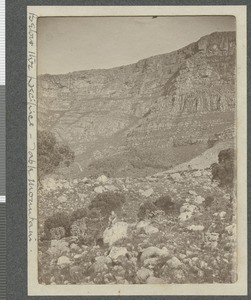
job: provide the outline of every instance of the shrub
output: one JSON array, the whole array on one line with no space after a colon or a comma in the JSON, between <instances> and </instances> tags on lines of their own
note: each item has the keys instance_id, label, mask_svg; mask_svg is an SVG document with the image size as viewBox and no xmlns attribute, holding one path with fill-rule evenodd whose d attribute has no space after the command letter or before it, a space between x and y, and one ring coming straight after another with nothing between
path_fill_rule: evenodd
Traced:
<instances>
[{"instance_id":1,"label":"shrub","mask_svg":"<svg viewBox=\"0 0 251 300\"><path fill-rule=\"evenodd\" d=\"M104 216L109 216L112 211L118 211L121 207L125 201L125 197L124 195L120 193L108 192L103 192L105 193L98 194L91 202L88 208L91 210L94 209L99 210L102 214Z\"/></svg>"},{"instance_id":2,"label":"shrub","mask_svg":"<svg viewBox=\"0 0 251 300\"><path fill-rule=\"evenodd\" d=\"M60 143L57 141L55 136L52 132L43 130L44 131L38 131L38 146L37 144L38 152L37 151L38 159L38 175L39 179L45 175L53 173L57 167L61 164L68 166L73 162L75 156L73 151L71 151L68 145Z\"/></svg>"},{"instance_id":3,"label":"shrub","mask_svg":"<svg viewBox=\"0 0 251 300\"><path fill-rule=\"evenodd\" d=\"M81 219L85 217L88 217L86 216L90 213L89 212L87 208L80 208L76 210L72 213L71 217L71 221L73 222L77 220Z\"/></svg>"},{"instance_id":4,"label":"shrub","mask_svg":"<svg viewBox=\"0 0 251 300\"><path fill-rule=\"evenodd\" d=\"M65 231L65 236L70 236L70 233L71 219L69 215L65 213L63 213L59 212L61 213L56 213L50 217L45 220L44 225L44 230L45 236L47 239L51 239L51 230L59 227L63 227Z\"/></svg>"},{"instance_id":5,"label":"shrub","mask_svg":"<svg viewBox=\"0 0 251 300\"><path fill-rule=\"evenodd\" d=\"M173 210L174 206L174 201L173 203L172 199L170 195L164 195L160 197L154 202L155 206L161 210L163 210L166 214L172 210Z\"/></svg>"},{"instance_id":6,"label":"shrub","mask_svg":"<svg viewBox=\"0 0 251 300\"><path fill-rule=\"evenodd\" d=\"M234 151L232 148L221 150L218 156L218 163L215 163L211 165L212 178L212 182L214 180L220 181L220 185L228 185L232 186L233 185L235 168L234 163L235 156Z\"/></svg>"},{"instance_id":7,"label":"shrub","mask_svg":"<svg viewBox=\"0 0 251 300\"><path fill-rule=\"evenodd\" d=\"M212 196L208 196L205 198L205 202L204 203L205 207L206 207L210 206L213 202L214 201L214 197Z\"/></svg>"},{"instance_id":8,"label":"shrub","mask_svg":"<svg viewBox=\"0 0 251 300\"><path fill-rule=\"evenodd\" d=\"M149 216L149 215L158 210L157 206L152 202L153 201L148 200L147 201L141 204L139 208L139 210L137 216L140 219L138 220L143 220L148 218Z\"/></svg>"}]
</instances>

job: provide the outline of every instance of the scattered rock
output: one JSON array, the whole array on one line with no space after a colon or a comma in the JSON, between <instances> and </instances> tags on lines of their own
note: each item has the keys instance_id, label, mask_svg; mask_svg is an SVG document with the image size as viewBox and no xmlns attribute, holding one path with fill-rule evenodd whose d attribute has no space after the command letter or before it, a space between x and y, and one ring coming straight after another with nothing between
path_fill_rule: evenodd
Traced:
<instances>
[{"instance_id":1,"label":"scattered rock","mask_svg":"<svg viewBox=\"0 0 251 300\"><path fill-rule=\"evenodd\" d=\"M80 249L80 247L74 243L73 242L70 246L70 250L71 249L76 251Z\"/></svg>"},{"instance_id":2,"label":"scattered rock","mask_svg":"<svg viewBox=\"0 0 251 300\"><path fill-rule=\"evenodd\" d=\"M107 190L114 192L118 190L118 188L113 185L106 185L103 187Z\"/></svg>"},{"instance_id":3,"label":"scattered rock","mask_svg":"<svg viewBox=\"0 0 251 300\"><path fill-rule=\"evenodd\" d=\"M97 186L99 187L95 187L94 190L96 193L100 194L106 191L106 189L102 186Z\"/></svg>"},{"instance_id":4,"label":"scattered rock","mask_svg":"<svg viewBox=\"0 0 251 300\"><path fill-rule=\"evenodd\" d=\"M70 251L69 247L69 243L63 240L52 240L51 243L51 247L46 251L50 254L53 255L58 256L63 253L66 253Z\"/></svg>"},{"instance_id":5,"label":"scattered rock","mask_svg":"<svg viewBox=\"0 0 251 300\"><path fill-rule=\"evenodd\" d=\"M191 212L184 212L179 215L179 220L183 222L188 220L192 217L193 213Z\"/></svg>"},{"instance_id":6,"label":"scattered rock","mask_svg":"<svg viewBox=\"0 0 251 300\"><path fill-rule=\"evenodd\" d=\"M185 272L181 269L176 269L178 270L174 270L173 274L175 279L178 283L184 283L186 279L186 275Z\"/></svg>"},{"instance_id":7,"label":"scattered rock","mask_svg":"<svg viewBox=\"0 0 251 300\"><path fill-rule=\"evenodd\" d=\"M151 225L147 225L149 226L146 226L143 228L146 234L149 235L154 234L160 231L159 230L159 229Z\"/></svg>"},{"instance_id":8,"label":"scattered rock","mask_svg":"<svg viewBox=\"0 0 251 300\"><path fill-rule=\"evenodd\" d=\"M189 193L191 195L196 196L197 194L195 191L189 190L188 194Z\"/></svg>"},{"instance_id":9,"label":"scattered rock","mask_svg":"<svg viewBox=\"0 0 251 300\"><path fill-rule=\"evenodd\" d=\"M104 271L107 271L108 269L108 268L107 264L106 264L102 262L95 262L91 267L91 268L94 272L95 273L100 273Z\"/></svg>"},{"instance_id":10,"label":"scattered rock","mask_svg":"<svg viewBox=\"0 0 251 300\"><path fill-rule=\"evenodd\" d=\"M163 247L162 249L159 248L154 246L150 246L143 251L141 255L141 261L143 261L148 258L159 257L168 257L170 254L167 248Z\"/></svg>"},{"instance_id":11,"label":"scattered rock","mask_svg":"<svg viewBox=\"0 0 251 300\"><path fill-rule=\"evenodd\" d=\"M180 213L186 212L190 212L194 213L198 211L198 207L195 205L187 203L184 203L180 209Z\"/></svg>"},{"instance_id":12,"label":"scattered rock","mask_svg":"<svg viewBox=\"0 0 251 300\"><path fill-rule=\"evenodd\" d=\"M149 276L146 281L147 284L164 284L165 282L163 279L152 276Z\"/></svg>"},{"instance_id":13,"label":"scattered rock","mask_svg":"<svg viewBox=\"0 0 251 300\"><path fill-rule=\"evenodd\" d=\"M176 257L175 256L173 257L166 262L166 263L170 268L175 269L176 269L182 266L183 265L181 261Z\"/></svg>"},{"instance_id":14,"label":"scattered rock","mask_svg":"<svg viewBox=\"0 0 251 300\"><path fill-rule=\"evenodd\" d=\"M141 269L137 271L137 278L138 278L140 282L145 282L147 279L148 278L151 276L153 276L153 271L150 270L143 267L142 269L141 267Z\"/></svg>"},{"instance_id":15,"label":"scattered rock","mask_svg":"<svg viewBox=\"0 0 251 300\"><path fill-rule=\"evenodd\" d=\"M170 176L175 182L179 182L182 181L182 176L178 173L171 173Z\"/></svg>"},{"instance_id":16,"label":"scattered rock","mask_svg":"<svg viewBox=\"0 0 251 300\"><path fill-rule=\"evenodd\" d=\"M156 265L159 259L159 257L152 257L154 258L149 258L145 259L143 265L144 263L144 267L151 266L152 266Z\"/></svg>"},{"instance_id":17,"label":"scattered rock","mask_svg":"<svg viewBox=\"0 0 251 300\"><path fill-rule=\"evenodd\" d=\"M151 196L154 192L152 188L145 190L141 190L140 188L139 192L142 196L147 197Z\"/></svg>"},{"instance_id":18,"label":"scattered rock","mask_svg":"<svg viewBox=\"0 0 251 300\"><path fill-rule=\"evenodd\" d=\"M96 262L101 263L108 264L112 263L112 258L108 256L99 256L95 258Z\"/></svg>"},{"instance_id":19,"label":"scattered rock","mask_svg":"<svg viewBox=\"0 0 251 300\"><path fill-rule=\"evenodd\" d=\"M197 171L193 172L193 177L201 177L202 175L201 171Z\"/></svg>"},{"instance_id":20,"label":"scattered rock","mask_svg":"<svg viewBox=\"0 0 251 300\"><path fill-rule=\"evenodd\" d=\"M225 228L225 229L229 235L235 235L236 233L236 224L232 224L226 227Z\"/></svg>"},{"instance_id":21,"label":"scattered rock","mask_svg":"<svg viewBox=\"0 0 251 300\"><path fill-rule=\"evenodd\" d=\"M110 246L117 241L123 238L125 238L127 237L128 225L126 222L118 222L114 224L113 225L111 228L107 228L104 232L103 235L103 239L104 243L108 243Z\"/></svg>"},{"instance_id":22,"label":"scattered rock","mask_svg":"<svg viewBox=\"0 0 251 300\"><path fill-rule=\"evenodd\" d=\"M58 196L58 201L61 203L63 203L67 201L67 198L63 195L59 197Z\"/></svg>"},{"instance_id":23,"label":"scattered rock","mask_svg":"<svg viewBox=\"0 0 251 300\"><path fill-rule=\"evenodd\" d=\"M201 196L197 196L194 201L196 204L202 204L205 200L206 199Z\"/></svg>"},{"instance_id":24,"label":"scattered rock","mask_svg":"<svg viewBox=\"0 0 251 300\"><path fill-rule=\"evenodd\" d=\"M82 254L76 254L75 256L74 254L74 259L78 259L82 257L84 255Z\"/></svg>"},{"instance_id":25,"label":"scattered rock","mask_svg":"<svg viewBox=\"0 0 251 300\"><path fill-rule=\"evenodd\" d=\"M84 183L88 183L89 181L90 180L86 177L84 177L81 181Z\"/></svg>"},{"instance_id":26,"label":"scattered rock","mask_svg":"<svg viewBox=\"0 0 251 300\"><path fill-rule=\"evenodd\" d=\"M98 177L97 180L99 183L105 183L109 180L108 179L105 175L102 175Z\"/></svg>"},{"instance_id":27,"label":"scattered rock","mask_svg":"<svg viewBox=\"0 0 251 300\"><path fill-rule=\"evenodd\" d=\"M225 211L221 211L218 216L222 219L226 216L226 212Z\"/></svg>"},{"instance_id":28,"label":"scattered rock","mask_svg":"<svg viewBox=\"0 0 251 300\"><path fill-rule=\"evenodd\" d=\"M150 221L148 220L142 220L137 224L136 228L139 229L141 229L145 227L150 225Z\"/></svg>"},{"instance_id":29,"label":"scattered rock","mask_svg":"<svg viewBox=\"0 0 251 300\"><path fill-rule=\"evenodd\" d=\"M120 256L125 256L127 253L128 252L126 248L124 247L117 247L113 246L110 251L109 256L112 260L118 259L117 258Z\"/></svg>"},{"instance_id":30,"label":"scattered rock","mask_svg":"<svg viewBox=\"0 0 251 300\"><path fill-rule=\"evenodd\" d=\"M190 225L192 226L188 226L187 229L193 231L203 231L204 230L204 226L202 225Z\"/></svg>"},{"instance_id":31,"label":"scattered rock","mask_svg":"<svg viewBox=\"0 0 251 300\"><path fill-rule=\"evenodd\" d=\"M63 267L71 263L70 259L66 256L62 256L58 258L57 265L60 265L58 266Z\"/></svg>"}]
</instances>

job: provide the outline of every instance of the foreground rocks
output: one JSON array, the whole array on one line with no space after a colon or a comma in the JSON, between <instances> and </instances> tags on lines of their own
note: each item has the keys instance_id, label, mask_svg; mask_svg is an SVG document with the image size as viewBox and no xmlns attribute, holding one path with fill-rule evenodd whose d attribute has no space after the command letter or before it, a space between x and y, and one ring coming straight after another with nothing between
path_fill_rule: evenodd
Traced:
<instances>
[{"instance_id":1,"label":"foreground rocks","mask_svg":"<svg viewBox=\"0 0 251 300\"><path fill-rule=\"evenodd\" d=\"M235 203L230 201L231 197L225 189L212 184L206 170L193 176L193 172L184 172L174 178L166 173L159 174L153 181L149 178L135 179L110 179L103 177L99 179L84 179L85 183L79 180L72 181L48 180L50 186L39 191L39 221L39 235L41 239L39 243L39 282L43 284L133 284L210 283L215 282L230 283L236 280L235 266L236 254L236 231L234 209ZM51 229L51 239L43 240L43 221L54 212L71 212L82 207L87 207L91 201L97 194L94 187L104 187L107 191L107 186L113 186L116 191L123 192L125 196L125 201L120 209L110 214L109 219L103 219L97 216L75 220L71 226L70 236L67 235L63 227ZM137 214L141 204L147 201L154 201L164 194L169 194L175 204L166 212L159 210L147 213L145 219L139 221ZM212 200L208 205L208 196ZM86 201L83 203L83 193ZM182 186L179 182L181 176Z\"/></svg>"}]
</instances>

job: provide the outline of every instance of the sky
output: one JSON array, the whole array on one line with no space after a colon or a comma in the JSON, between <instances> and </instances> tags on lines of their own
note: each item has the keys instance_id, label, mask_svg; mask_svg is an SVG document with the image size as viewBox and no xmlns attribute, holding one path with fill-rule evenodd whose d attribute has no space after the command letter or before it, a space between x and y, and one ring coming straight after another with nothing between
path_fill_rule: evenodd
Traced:
<instances>
[{"instance_id":1,"label":"sky","mask_svg":"<svg viewBox=\"0 0 251 300\"><path fill-rule=\"evenodd\" d=\"M63 74L75 71L95 69L105 69L135 63L141 59L156 55L173 51L181 48L199 39L203 36L216 31L235 31L235 21L234 17L228 16L205 16L193 17L159 17L155 18L149 17L51 17L39 18L38 25L38 74Z\"/></svg>"}]
</instances>

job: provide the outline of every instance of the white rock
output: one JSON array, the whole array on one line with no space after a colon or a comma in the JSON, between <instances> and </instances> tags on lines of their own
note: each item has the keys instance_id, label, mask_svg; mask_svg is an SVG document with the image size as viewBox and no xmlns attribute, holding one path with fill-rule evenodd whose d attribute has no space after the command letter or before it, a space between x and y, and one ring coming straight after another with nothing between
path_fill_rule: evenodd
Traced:
<instances>
[{"instance_id":1,"label":"white rock","mask_svg":"<svg viewBox=\"0 0 251 300\"><path fill-rule=\"evenodd\" d=\"M86 183L90 180L86 177L85 177L81 180L83 183Z\"/></svg>"},{"instance_id":2,"label":"white rock","mask_svg":"<svg viewBox=\"0 0 251 300\"><path fill-rule=\"evenodd\" d=\"M142 196L147 197L151 196L154 192L152 188L150 188L146 190L141 190L140 188L139 192Z\"/></svg>"},{"instance_id":3,"label":"white rock","mask_svg":"<svg viewBox=\"0 0 251 300\"><path fill-rule=\"evenodd\" d=\"M58 187L58 185L56 181L52 178L46 178L42 180L42 184L44 188L44 189L49 190L56 190Z\"/></svg>"},{"instance_id":4,"label":"white rock","mask_svg":"<svg viewBox=\"0 0 251 300\"><path fill-rule=\"evenodd\" d=\"M168 249L164 247L161 249L157 247L153 246L150 246L143 251L141 255L141 261L143 261L148 258L157 257L168 257L170 255Z\"/></svg>"},{"instance_id":5,"label":"white rock","mask_svg":"<svg viewBox=\"0 0 251 300\"><path fill-rule=\"evenodd\" d=\"M171 259L167 261L167 265L171 268L176 269L182 266L183 265L181 261L176 257L172 257Z\"/></svg>"},{"instance_id":6,"label":"white rock","mask_svg":"<svg viewBox=\"0 0 251 300\"><path fill-rule=\"evenodd\" d=\"M79 250L80 248L77 244L73 243L70 245L70 249L75 250Z\"/></svg>"},{"instance_id":7,"label":"white rock","mask_svg":"<svg viewBox=\"0 0 251 300\"><path fill-rule=\"evenodd\" d=\"M149 226L146 226L142 229L144 230L146 234L151 235L149 234L154 234L160 231L159 230L159 229L151 225L147 225Z\"/></svg>"},{"instance_id":8,"label":"white rock","mask_svg":"<svg viewBox=\"0 0 251 300\"><path fill-rule=\"evenodd\" d=\"M60 267L65 266L69 264L70 264L70 259L69 258L65 256L62 256L58 258L57 265L62 266Z\"/></svg>"},{"instance_id":9,"label":"white rock","mask_svg":"<svg viewBox=\"0 0 251 300\"><path fill-rule=\"evenodd\" d=\"M142 220L137 224L136 228L139 229L141 229L149 225L150 225L150 221L148 220Z\"/></svg>"},{"instance_id":10,"label":"white rock","mask_svg":"<svg viewBox=\"0 0 251 300\"><path fill-rule=\"evenodd\" d=\"M208 241L212 242L210 241L218 241L219 239L219 233L208 232L209 233L206 233L205 237Z\"/></svg>"},{"instance_id":11,"label":"white rock","mask_svg":"<svg viewBox=\"0 0 251 300\"><path fill-rule=\"evenodd\" d=\"M152 257L154 258L149 258L145 259L143 264L144 264L145 267L148 267L146 266L152 265L153 266L157 264L159 257Z\"/></svg>"},{"instance_id":12,"label":"white rock","mask_svg":"<svg viewBox=\"0 0 251 300\"><path fill-rule=\"evenodd\" d=\"M51 243L51 247L50 249L54 248L58 250L60 252L68 252L69 250L69 243L65 241L61 240L52 240Z\"/></svg>"},{"instance_id":13,"label":"white rock","mask_svg":"<svg viewBox=\"0 0 251 300\"><path fill-rule=\"evenodd\" d=\"M94 190L95 192L99 194L104 192L107 190L102 186L97 186L99 187L95 187Z\"/></svg>"},{"instance_id":14,"label":"white rock","mask_svg":"<svg viewBox=\"0 0 251 300\"><path fill-rule=\"evenodd\" d=\"M178 173L171 173L170 176L174 181L178 182L182 181L182 176Z\"/></svg>"},{"instance_id":15,"label":"white rock","mask_svg":"<svg viewBox=\"0 0 251 300\"><path fill-rule=\"evenodd\" d=\"M219 213L219 217L222 219L226 216L226 212L224 211L222 211Z\"/></svg>"},{"instance_id":16,"label":"white rock","mask_svg":"<svg viewBox=\"0 0 251 300\"><path fill-rule=\"evenodd\" d=\"M179 220L183 222L189 220L193 215L193 213L191 212L182 212L179 216L179 218L178 216Z\"/></svg>"},{"instance_id":17,"label":"white rock","mask_svg":"<svg viewBox=\"0 0 251 300\"><path fill-rule=\"evenodd\" d=\"M226 227L225 228L225 229L229 235L235 235L236 233L236 224L232 224Z\"/></svg>"},{"instance_id":18,"label":"white rock","mask_svg":"<svg viewBox=\"0 0 251 300\"><path fill-rule=\"evenodd\" d=\"M166 282L163 280L163 279L152 276L149 276L146 281L147 284L162 284Z\"/></svg>"},{"instance_id":19,"label":"white rock","mask_svg":"<svg viewBox=\"0 0 251 300\"><path fill-rule=\"evenodd\" d=\"M102 183L106 183L108 180L108 178L104 175L102 175L98 177L97 180L98 182Z\"/></svg>"},{"instance_id":20,"label":"white rock","mask_svg":"<svg viewBox=\"0 0 251 300\"><path fill-rule=\"evenodd\" d=\"M128 251L127 250L125 247L117 247L113 246L110 251L109 256L110 258L114 260L116 259L120 256L125 256Z\"/></svg>"},{"instance_id":21,"label":"white rock","mask_svg":"<svg viewBox=\"0 0 251 300\"><path fill-rule=\"evenodd\" d=\"M196 171L193 173L193 177L201 177L202 175L201 171Z\"/></svg>"},{"instance_id":22,"label":"white rock","mask_svg":"<svg viewBox=\"0 0 251 300\"><path fill-rule=\"evenodd\" d=\"M74 259L78 259L82 257L84 255L80 254L76 254L74 257Z\"/></svg>"},{"instance_id":23,"label":"white rock","mask_svg":"<svg viewBox=\"0 0 251 300\"><path fill-rule=\"evenodd\" d=\"M58 201L61 203L63 203L67 201L67 198L66 197L62 195L63 196L58 197Z\"/></svg>"},{"instance_id":24,"label":"white rock","mask_svg":"<svg viewBox=\"0 0 251 300\"><path fill-rule=\"evenodd\" d=\"M105 185L104 187L105 189L113 192L118 190L117 187L116 187L112 185Z\"/></svg>"},{"instance_id":25,"label":"white rock","mask_svg":"<svg viewBox=\"0 0 251 300\"><path fill-rule=\"evenodd\" d=\"M103 235L103 239L104 243L108 243L110 245L123 238L126 238L127 236L128 224L125 222L118 222L114 224L113 224L111 228L108 228L104 231Z\"/></svg>"},{"instance_id":26,"label":"white rock","mask_svg":"<svg viewBox=\"0 0 251 300\"><path fill-rule=\"evenodd\" d=\"M193 213L198 212L198 207L195 205L187 203L184 203L180 209L180 213L187 212L189 212Z\"/></svg>"},{"instance_id":27,"label":"white rock","mask_svg":"<svg viewBox=\"0 0 251 300\"><path fill-rule=\"evenodd\" d=\"M196 196L197 194L195 191L189 190L188 194L189 193L191 195L192 195Z\"/></svg>"},{"instance_id":28,"label":"white rock","mask_svg":"<svg viewBox=\"0 0 251 300\"><path fill-rule=\"evenodd\" d=\"M112 263L112 258L108 256L99 256L95 258L96 262L101 263L108 264Z\"/></svg>"},{"instance_id":29,"label":"white rock","mask_svg":"<svg viewBox=\"0 0 251 300\"><path fill-rule=\"evenodd\" d=\"M144 282L146 281L148 277L153 276L153 271L150 270L145 268L141 268L141 269L137 271L137 278L141 281L139 282Z\"/></svg>"},{"instance_id":30,"label":"white rock","mask_svg":"<svg viewBox=\"0 0 251 300\"><path fill-rule=\"evenodd\" d=\"M194 202L198 204L202 204L205 200L206 199L201 196L197 196L194 201Z\"/></svg>"},{"instance_id":31,"label":"white rock","mask_svg":"<svg viewBox=\"0 0 251 300\"><path fill-rule=\"evenodd\" d=\"M193 231L203 231L204 230L204 226L202 225L190 225L192 226L188 226L187 229Z\"/></svg>"}]
</instances>

